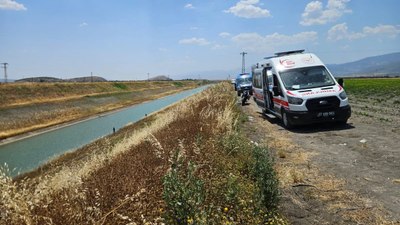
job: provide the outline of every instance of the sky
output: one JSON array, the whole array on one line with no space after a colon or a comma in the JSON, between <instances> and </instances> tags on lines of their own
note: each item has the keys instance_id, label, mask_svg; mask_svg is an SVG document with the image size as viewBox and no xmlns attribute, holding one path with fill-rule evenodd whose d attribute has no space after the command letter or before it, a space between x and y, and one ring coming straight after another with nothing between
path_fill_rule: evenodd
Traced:
<instances>
[{"instance_id":1,"label":"sky","mask_svg":"<svg viewBox=\"0 0 400 225\"><path fill-rule=\"evenodd\" d=\"M0 0L0 63L8 62L7 70L9 79L18 79L37 76L49 76L63 79L91 75L101 76L109 80L142 80L159 75L165 75L175 79L195 78L218 79L232 78L241 72L242 60L241 52L245 52L246 72L250 66L277 52L301 49L317 54L325 64L335 64L349 62L368 57L400 51L400 17L398 0L208 0L120 0L109 1L88 0ZM4 72L0 69L0 79Z\"/></svg>"}]
</instances>

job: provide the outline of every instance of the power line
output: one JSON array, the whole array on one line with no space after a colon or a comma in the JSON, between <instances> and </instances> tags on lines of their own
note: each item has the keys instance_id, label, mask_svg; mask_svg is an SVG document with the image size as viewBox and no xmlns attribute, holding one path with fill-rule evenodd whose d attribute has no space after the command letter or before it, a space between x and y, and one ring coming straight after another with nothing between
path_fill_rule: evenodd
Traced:
<instances>
[{"instance_id":1,"label":"power line","mask_svg":"<svg viewBox=\"0 0 400 225\"><path fill-rule=\"evenodd\" d=\"M242 55L242 74L246 73L245 72L245 55L248 53L244 52L239 53Z\"/></svg>"}]
</instances>

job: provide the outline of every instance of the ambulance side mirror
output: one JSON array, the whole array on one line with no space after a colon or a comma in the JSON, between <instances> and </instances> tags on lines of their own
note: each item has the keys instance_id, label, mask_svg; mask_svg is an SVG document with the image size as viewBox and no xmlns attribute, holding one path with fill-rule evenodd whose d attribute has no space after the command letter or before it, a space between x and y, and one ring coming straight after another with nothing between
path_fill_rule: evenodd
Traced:
<instances>
[{"instance_id":1,"label":"ambulance side mirror","mask_svg":"<svg viewBox=\"0 0 400 225\"><path fill-rule=\"evenodd\" d=\"M344 82L343 78L339 78L338 80L338 84L342 87L344 87Z\"/></svg>"}]
</instances>

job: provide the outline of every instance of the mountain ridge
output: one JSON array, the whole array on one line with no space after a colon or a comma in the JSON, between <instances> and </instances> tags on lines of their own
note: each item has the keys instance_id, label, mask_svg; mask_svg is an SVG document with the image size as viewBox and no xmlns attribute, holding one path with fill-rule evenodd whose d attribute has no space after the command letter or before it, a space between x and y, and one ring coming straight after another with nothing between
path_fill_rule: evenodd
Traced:
<instances>
[{"instance_id":1,"label":"mountain ridge","mask_svg":"<svg viewBox=\"0 0 400 225\"><path fill-rule=\"evenodd\" d=\"M362 76L396 76L400 76L400 52L391 53L382 55L374 56L367 57L362 59L346 63L340 64L328 64L326 65L333 75L338 77L343 76L355 76L353 77Z\"/></svg>"}]
</instances>

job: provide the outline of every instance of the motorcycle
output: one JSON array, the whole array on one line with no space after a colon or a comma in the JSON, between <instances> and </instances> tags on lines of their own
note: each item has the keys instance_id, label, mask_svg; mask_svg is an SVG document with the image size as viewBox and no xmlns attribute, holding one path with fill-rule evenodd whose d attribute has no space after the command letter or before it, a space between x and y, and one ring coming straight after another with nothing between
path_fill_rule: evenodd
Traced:
<instances>
[{"instance_id":1,"label":"motorcycle","mask_svg":"<svg viewBox=\"0 0 400 225\"><path fill-rule=\"evenodd\" d=\"M243 107L246 103L246 101L250 99L250 94L248 90L244 90L242 93L241 98L242 105Z\"/></svg>"}]
</instances>

